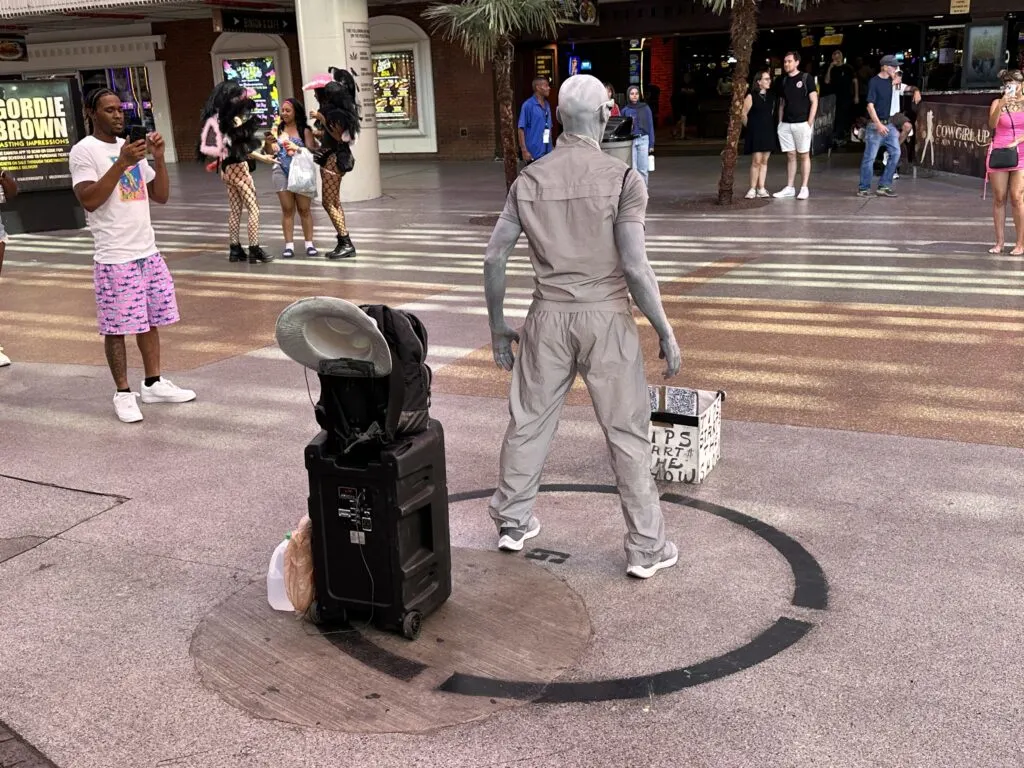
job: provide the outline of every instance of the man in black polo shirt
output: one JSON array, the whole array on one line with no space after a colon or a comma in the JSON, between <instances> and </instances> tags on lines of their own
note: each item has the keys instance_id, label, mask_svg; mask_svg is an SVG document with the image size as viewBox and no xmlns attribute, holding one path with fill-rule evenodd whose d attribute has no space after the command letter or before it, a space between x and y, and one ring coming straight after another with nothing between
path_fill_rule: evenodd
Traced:
<instances>
[{"instance_id":1,"label":"man in black polo shirt","mask_svg":"<svg viewBox=\"0 0 1024 768\"><path fill-rule=\"evenodd\" d=\"M797 198L805 201L809 196L809 182L811 167L810 154L814 123L818 106L818 97L815 77L799 70L800 54L795 51L786 54L783 60L784 75L776 85L780 102L781 119L778 130L780 149L787 154L788 182L784 189L774 194L775 198ZM801 167L802 185L798 194L795 185L798 155Z\"/></svg>"}]
</instances>

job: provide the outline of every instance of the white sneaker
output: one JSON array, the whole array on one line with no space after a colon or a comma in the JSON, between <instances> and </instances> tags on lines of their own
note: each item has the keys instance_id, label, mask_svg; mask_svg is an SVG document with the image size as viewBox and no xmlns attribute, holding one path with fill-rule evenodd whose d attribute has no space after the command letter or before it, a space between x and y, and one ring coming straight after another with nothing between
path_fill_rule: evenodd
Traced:
<instances>
[{"instance_id":1,"label":"white sneaker","mask_svg":"<svg viewBox=\"0 0 1024 768\"><path fill-rule=\"evenodd\" d=\"M773 197L778 198L792 198L796 197L796 189L792 186L788 186L773 195Z\"/></svg>"},{"instance_id":2,"label":"white sneaker","mask_svg":"<svg viewBox=\"0 0 1024 768\"><path fill-rule=\"evenodd\" d=\"M771 197L771 195L766 188L761 188L756 191L757 198L767 198Z\"/></svg>"},{"instance_id":3,"label":"white sneaker","mask_svg":"<svg viewBox=\"0 0 1024 768\"><path fill-rule=\"evenodd\" d=\"M755 188L750 188L746 194L744 199L753 199L757 196L757 192Z\"/></svg>"},{"instance_id":4,"label":"white sneaker","mask_svg":"<svg viewBox=\"0 0 1024 768\"><path fill-rule=\"evenodd\" d=\"M678 551L674 543L668 541L663 549L661 559L657 562L649 566L634 565L627 567L627 575L638 578L645 579L650 578L662 569L674 566L678 560Z\"/></svg>"},{"instance_id":5,"label":"white sneaker","mask_svg":"<svg viewBox=\"0 0 1024 768\"><path fill-rule=\"evenodd\" d=\"M808 187L802 186L799 193L797 196L797 199L804 200L808 199L810 195Z\"/></svg>"},{"instance_id":6,"label":"white sneaker","mask_svg":"<svg viewBox=\"0 0 1024 768\"><path fill-rule=\"evenodd\" d=\"M3 353L3 347L0 347L0 367L10 366L11 362L11 359Z\"/></svg>"},{"instance_id":7,"label":"white sneaker","mask_svg":"<svg viewBox=\"0 0 1024 768\"><path fill-rule=\"evenodd\" d=\"M180 388L167 379L161 378L150 387L146 386L144 382L141 387L141 399L143 403L184 403L196 399L196 393L191 390Z\"/></svg>"},{"instance_id":8,"label":"white sneaker","mask_svg":"<svg viewBox=\"0 0 1024 768\"><path fill-rule=\"evenodd\" d=\"M115 411L120 421L127 423L131 423L138 422L143 420L143 415L138 405L137 400L140 394L133 392L116 392L113 399Z\"/></svg>"},{"instance_id":9,"label":"white sneaker","mask_svg":"<svg viewBox=\"0 0 1024 768\"><path fill-rule=\"evenodd\" d=\"M514 528L502 528L499 535L498 548L505 551L521 551L526 540L536 537L540 533L541 527L539 522L535 517L531 519L526 531L522 531Z\"/></svg>"}]
</instances>

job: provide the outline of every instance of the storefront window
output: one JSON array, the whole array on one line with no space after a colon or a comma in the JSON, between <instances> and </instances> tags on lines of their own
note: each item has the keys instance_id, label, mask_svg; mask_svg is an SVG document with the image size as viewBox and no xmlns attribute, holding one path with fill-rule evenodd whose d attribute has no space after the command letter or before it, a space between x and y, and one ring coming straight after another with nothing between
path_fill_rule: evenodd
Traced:
<instances>
[{"instance_id":1,"label":"storefront window","mask_svg":"<svg viewBox=\"0 0 1024 768\"><path fill-rule=\"evenodd\" d=\"M415 59L413 50L373 53L373 79L377 125L382 129L392 128L417 129L419 125L415 76Z\"/></svg>"},{"instance_id":2,"label":"storefront window","mask_svg":"<svg viewBox=\"0 0 1024 768\"><path fill-rule=\"evenodd\" d=\"M155 129L148 73L146 66L112 67L101 69L82 70L80 74L83 95L97 88L108 88L116 93L121 100L126 123L130 125L145 125L150 132Z\"/></svg>"},{"instance_id":3,"label":"storefront window","mask_svg":"<svg viewBox=\"0 0 1024 768\"><path fill-rule=\"evenodd\" d=\"M223 59L224 79L236 81L243 87L249 89L255 104L253 112L259 119L261 127L266 128L272 124L280 105L280 95L274 57L254 57L241 59Z\"/></svg>"},{"instance_id":4,"label":"storefront window","mask_svg":"<svg viewBox=\"0 0 1024 768\"><path fill-rule=\"evenodd\" d=\"M962 66L965 37L965 27L961 25L943 25L930 27L927 31L925 57L926 55L923 89L935 91L960 89L962 80Z\"/></svg>"}]
</instances>

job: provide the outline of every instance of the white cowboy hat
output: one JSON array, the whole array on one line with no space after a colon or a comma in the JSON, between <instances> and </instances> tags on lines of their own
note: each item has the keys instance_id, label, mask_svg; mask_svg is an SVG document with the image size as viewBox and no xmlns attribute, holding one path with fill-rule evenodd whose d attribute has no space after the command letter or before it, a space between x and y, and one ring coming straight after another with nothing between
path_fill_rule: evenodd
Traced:
<instances>
[{"instance_id":1,"label":"white cowboy hat","mask_svg":"<svg viewBox=\"0 0 1024 768\"><path fill-rule=\"evenodd\" d=\"M278 318L276 326L276 339L280 348L288 357L315 371L319 368L319 361L346 358L372 362L376 377L390 374L392 366L389 345L374 320L353 303L335 297L309 297L297 301L287 307Z\"/></svg>"}]
</instances>

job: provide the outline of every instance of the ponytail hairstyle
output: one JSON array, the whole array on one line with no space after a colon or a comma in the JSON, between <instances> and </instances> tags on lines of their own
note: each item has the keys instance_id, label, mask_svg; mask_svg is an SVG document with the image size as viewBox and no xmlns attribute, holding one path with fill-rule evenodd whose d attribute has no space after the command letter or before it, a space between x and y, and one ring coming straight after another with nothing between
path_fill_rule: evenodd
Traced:
<instances>
[{"instance_id":1,"label":"ponytail hairstyle","mask_svg":"<svg viewBox=\"0 0 1024 768\"><path fill-rule=\"evenodd\" d=\"M86 125L91 135L94 129L93 121L90 115L95 113L101 99L107 96L118 96L115 92L109 88L105 87L98 87L88 92L85 97L84 101L85 117Z\"/></svg>"}]
</instances>

